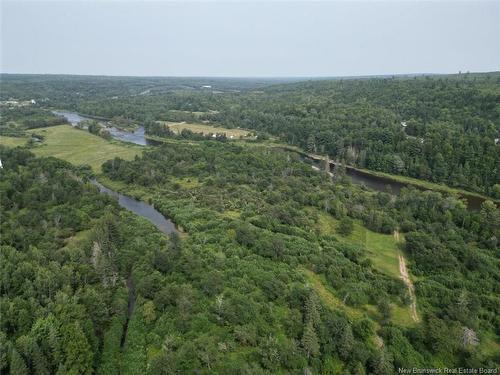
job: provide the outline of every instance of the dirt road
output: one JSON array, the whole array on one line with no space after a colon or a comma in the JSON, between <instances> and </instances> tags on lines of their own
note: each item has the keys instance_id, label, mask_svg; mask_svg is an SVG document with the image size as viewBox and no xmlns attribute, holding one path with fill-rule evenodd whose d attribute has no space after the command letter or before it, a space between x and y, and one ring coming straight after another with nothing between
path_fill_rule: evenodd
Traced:
<instances>
[{"instance_id":1,"label":"dirt road","mask_svg":"<svg viewBox=\"0 0 500 375\"><path fill-rule=\"evenodd\" d=\"M421 321L418 315L417 308L416 298L414 290L414 286L409 276L408 270L406 264L406 260L400 252L398 255L400 276L403 281L407 287L408 291L411 301L410 306L412 319L416 322ZM398 243L400 239L399 237L399 233L396 229L394 232L394 237Z\"/></svg>"}]
</instances>

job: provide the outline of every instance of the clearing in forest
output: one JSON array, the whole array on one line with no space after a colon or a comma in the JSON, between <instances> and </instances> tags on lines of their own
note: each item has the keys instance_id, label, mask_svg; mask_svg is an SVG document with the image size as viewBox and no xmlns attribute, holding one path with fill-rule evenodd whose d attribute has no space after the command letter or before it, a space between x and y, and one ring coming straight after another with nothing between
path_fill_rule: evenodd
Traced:
<instances>
[{"instance_id":1,"label":"clearing in forest","mask_svg":"<svg viewBox=\"0 0 500 375\"><path fill-rule=\"evenodd\" d=\"M406 260L401 252L399 250L398 258L399 262L399 266L400 276L403 281L407 287L411 302L410 307L411 315L414 322L419 322L420 320L417 311L417 304L416 297L413 284L410 278L406 264ZM400 234L398 230L394 230L394 238L398 243L400 240Z\"/></svg>"},{"instance_id":2,"label":"clearing in forest","mask_svg":"<svg viewBox=\"0 0 500 375\"><path fill-rule=\"evenodd\" d=\"M336 231L340 222L327 213L318 211L318 218L317 227L321 233L335 235L339 241L356 245L360 245L365 247L367 251L367 255L375 268L384 273L395 278L400 278L399 268L398 250L397 242L392 234L382 234L369 230L359 223L355 221L353 232L347 236L341 235Z\"/></svg>"},{"instance_id":3,"label":"clearing in forest","mask_svg":"<svg viewBox=\"0 0 500 375\"><path fill-rule=\"evenodd\" d=\"M9 147L23 146L27 143L28 139L27 137L19 137L1 136L0 139L0 144Z\"/></svg>"},{"instance_id":4,"label":"clearing in forest","mask_svg":"<svg viewBox=\"0 0 500 375\"><path fill-rule=\"evenodd\" d=\"M308 269L302 268L300 270L306 277L308 281L316 292L325 305L334 310L341 310L345 312L351 319L359 319L363 317L363 314L358 310L346 305L337 297L329 290L325 286L321 276Z\"/></svg>"},{"instance_id":5,"label":"clearing in forest","mask_svg":"<svg viewBox=\"0 0 500 375\"><path fill-rule=\"evenodd\" d=\"M232 137L235 139L243 138L247 138L251 136L251 132L247 130L241 129L230 129L221 127L217 127L206 124L193 123L179 122L164 122L160 122L166 125L174 132L178 134L184 129L190 130L195 133L203 133L204 135L220 133L225 133L228 138Z\"/></svg>"},{"instance_id":6,"label":"clearing in forest","mask_svg":"<svg viewBox=\"0 0 500 375\"><path fill-rule=\"evenodd\" d=\"M61 125L52 127L35 129L31 132L44 136L42 143L30 150L38 156L53 156L70 162L75 165L86 164L90 165L95 172L100 172L102 163L113 158L118 157L128 160L132 160L137 155L142 153L142 148L136 145L123 143L118 141L108 141L100 137L83 130L76 129L68 125Z\"/></svg>"},{"instance_id":7,"label":"clearing in forest","mask_svg":"<svg viewBox=\"0 0 500 375\"><path fill-rule=\"evenodd\" d=\"M366 228L358 222L355 222L353 232L347 236L342 236L336 232L340 222L327 213L317 211L318 217L317 227L321 233L335 235L339 241L356 245L364 246L367 252L367 256L371 261L374 268L394 278L401 279L399 256L400 252L398 247L399 233L397 238L391 234L383 234L374 232ZM412 310L408 310L407 306L401 306L391 302L391 312L392 316L391 320L396 324L407 327L415 324L419 320L414 320ZM369 311L375 313L375 306L364 306Z\"/></svg>"}]
</instances>

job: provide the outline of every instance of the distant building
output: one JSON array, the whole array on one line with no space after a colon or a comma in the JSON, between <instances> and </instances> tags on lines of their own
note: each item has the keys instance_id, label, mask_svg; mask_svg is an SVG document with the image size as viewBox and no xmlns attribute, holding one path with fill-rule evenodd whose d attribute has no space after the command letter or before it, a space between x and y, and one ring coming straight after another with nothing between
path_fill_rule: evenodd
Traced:
<instances>
[{"instance_id":1,"label":"distant building","mask_svg":"<svg viewBox=\"0 0 500 375\"><path fill-rule=\"evenodd\" d=\"M211 89L213 87L210 85L205 85L201 86L201 88Z\"/></svg>"}]
</instances>

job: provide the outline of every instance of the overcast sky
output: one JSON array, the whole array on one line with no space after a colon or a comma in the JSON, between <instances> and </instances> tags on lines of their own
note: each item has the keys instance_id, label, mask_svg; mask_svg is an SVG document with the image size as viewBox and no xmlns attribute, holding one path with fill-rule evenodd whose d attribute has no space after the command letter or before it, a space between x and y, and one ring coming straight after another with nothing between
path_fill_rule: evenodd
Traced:
<instances>
[{"instance_id":1,"label":"overcast sky","mask_svg":"<svg viewBox=\"0 0 500 375\"><path fill-rule=\"evenodd\" d=\"M5 73L49 73L162 76L340 76L411 73L452 73L460 71L487 71L500 70L500 2L453 2L449 1L421 2L400 1L380 2L371 1L363 2L346 1L340 2L206 2L98 1L30 2L1 0L1 71Z\"/></svg>"}]
</instances>

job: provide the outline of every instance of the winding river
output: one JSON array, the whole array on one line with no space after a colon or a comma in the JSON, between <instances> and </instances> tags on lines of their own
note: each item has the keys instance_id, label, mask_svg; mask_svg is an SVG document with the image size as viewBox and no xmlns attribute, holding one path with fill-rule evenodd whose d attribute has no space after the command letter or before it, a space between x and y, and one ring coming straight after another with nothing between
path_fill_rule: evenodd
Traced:
<instances>
[{"instance_id":1,"label":"winding river","mask_svg":"<svg viewBox=\"0 0 500 375\"><path fill-rule=\"evenodd\" d=\"M418 186L399 182L391 179L372 175L351 167L346 167L346 173L351 179L352 183L363 185L376 191L387 192L394 195L398 195L402 188L413 186L422 190L428 190ZM111 134L114 139L143 146L149 145L154 146L160 145L164 142L147 139L145 135L144 127L140 127L133 132L124 131L112 126L107 123L107 129ZM78 125L82 121L90 119L77 113L68 111L53 111L53 113L64 117L74 126ZM463 193L461 197L467 200L468 209L475 210L479 210L484 199L480 197ZM309 155L288 149L288 151L297 153L301 156L301 160L306 161L312 165L319 166L319 161L308 156ZM332 162L330 166L331 171L336 167Z\"/></svg>"},{"instance_id":2,"label":"winding river","mask_svg":"<svg viewBox=\"0 0 500 375\"><path fill-rule=\"evenodd\" d=\"M149 145L153 145L155 146L161 144L161 142L147 139L145 136L145 131L143 126L139 127L139 128L132 132L125 131L108 124L104 120L100 120L106 125L106 128L114 139L126 142L132 143L143 146ZM65 117L72 126L76 126L82 122L86 120L90 120L91 118L83 116L77 113L66 111L53 111L54 114Z\"/></svg>"},{"instance_id":3,"label":"winding river","mask_svg":"<svg viewBox=\"0 0 500 375\"><path fill-rule=\"evenodd\" d=\"M98 187L101 193L110 195L112 197L117 199L120 206L121 206L132 212L145 218L155 225L160 231L166 234L179 233L175 225L171 220L166 218L152 206L142 201L136 200L130 197L116 192L106 187L97 181L95 180L91 180L92 184Z\"/></svg>"},{"instance_id":4,"label":"winding river","mask_svg":"<svg viewBox=\"0 0 500 375\"><path fill-rule=\"evenodd\" d=\"M352 183L363 185L376 191L385 192L394 195L399 195L403 188L413 187L420 190L430 190L423 187L396 181L391 179L372 175L355 168L347 166L346 169L346 175L350 177ZM460 197L467 201L467 208L470 210L480 210L482 203L486 200L483 198L478 196L465 193L460 193ZM302 160L314 166L318 169L321 163L319 160L310 157L303 153L299 153ZM330 162L330 171L333 173L336 167L335 163Z\"/></svg>"}]
</instances>

